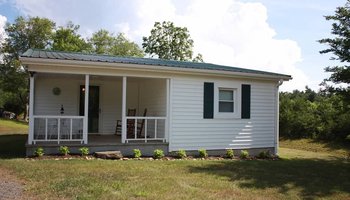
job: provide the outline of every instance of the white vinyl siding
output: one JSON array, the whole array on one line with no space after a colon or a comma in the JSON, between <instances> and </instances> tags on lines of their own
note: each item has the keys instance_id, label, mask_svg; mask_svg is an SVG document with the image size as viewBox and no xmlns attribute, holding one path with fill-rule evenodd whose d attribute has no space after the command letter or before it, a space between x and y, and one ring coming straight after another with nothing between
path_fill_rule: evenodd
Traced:
<instances>
[{"instance_id":1,"label":"white vinyl siding","mask_svg":"<svg viewBox=\"0 0 350 200\"><path fill-rule=\"evenodd\" d=\"M64 115L79 115L79 96L76 95L79 90L79 82L83 80L84 77L78 78L78 77L72 80L67 78L61 79L63 78L51 77L40 77L36 76L34 82L35 80L34 111L34 115L61 115L60 112L61 104L64 109ZM54 87L58 87L61 91L60 95L54 95L52 91Z\"/></svg>"},{"instance_id":2,"label":"white vinyl siding","mask_svg":"<svg viewBox=\"0 0 350 200\"><path fill-rule=\"evenodd\" d=\"M147 116L157 116L166 117L166 79L141 79L139 83L140 87L139 94L140 94L139 101L139 105L140 111L139 115L142 116L145 108L147 111ZM165 120L157 120L157 137L165 137ZM152 137L154 137L155 120L147 120L147 127L148 133Z\"/></svg>"},{"instance_id":3,"label":"white vinyl siding","mask_svg":"<svg viewBox=\"0 0 350 200\"><path fill-rule=\"evenodd\" d=\"M115 132L117 119L121 119L121 115L122 105L121 106L122 98L121 96L122 92L122 82L121 78L116 78L113 80L105 80L96 82L93 79L90 85L96 85L100 86L100 105L101 111L99 117L100 117L99 122L100 122L99 131L100 134L114 134Z\"/></svg>"},{"instance_id":4,"label":"white vinyl siding","mask_svg":"<svg viewBox=\"0 0 350 200\"><path fill-rule=\"evenodd\" d=\"M203 119L203 88L204 82L214 82L214 89L224 81L221 79L212 79L214 80L190 78L174 78L172 85L172 109L171 138L169 150L174 151L181 149L190 150L197 150L200 148L204 148L208 150L213 149L222 149L229 148L238 149L268 147L274 147L275 129L275 84L272 82L263 82L247 80L225 80L225 87L230 84L233 88L237 88L237 100L240 104L240 87L242 83L247 84L251 84L251 119L225 118ZM237 112L240 112L240 106L237 107Z\"/></svg>"},{"instance_id":5,"label":"white vinyl siding","mask_svg":"<svg viewBox=\"0 0 350 200\"><path fill-rule=\"evenodd\" d=\"M140 106L139 104L140 110L139 108L140 112L139 115L142 115L145 108L147 108L147 115L150 116L165 116L166 114L166 80L164 79L144 79L139 82L140 86L139 91L140 96L139 98Z\"/></svg>"}]
</instances>

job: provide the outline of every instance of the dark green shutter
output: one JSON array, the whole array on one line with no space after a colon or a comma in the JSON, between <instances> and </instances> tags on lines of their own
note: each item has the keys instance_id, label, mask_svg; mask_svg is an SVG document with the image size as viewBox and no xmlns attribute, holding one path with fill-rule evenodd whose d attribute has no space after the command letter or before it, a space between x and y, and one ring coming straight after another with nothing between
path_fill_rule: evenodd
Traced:
<instances>
[{"instance_id":1,"label":"dark green shutter","mask_svg":"<svg viewBox=\"0 0 350 200\"><path fill-rule=\"evenodd\" d=\"M241 118L244 119L250 119L251 100L251 85L248 85L242 84L242 99L241 104L242 102L241 111Z\"/></svg>"},{"instance_id":2,"label":"dark green shutter","mask_svg":"<svg viewBox=\"0 0 350 200\"><path fill-rule=\"evenodd\" d=\"M203 117L206 119L212 119L214 115L214 83L205 82L204 85L204 94L203 113Z\"/></svg>"}]
</instances>

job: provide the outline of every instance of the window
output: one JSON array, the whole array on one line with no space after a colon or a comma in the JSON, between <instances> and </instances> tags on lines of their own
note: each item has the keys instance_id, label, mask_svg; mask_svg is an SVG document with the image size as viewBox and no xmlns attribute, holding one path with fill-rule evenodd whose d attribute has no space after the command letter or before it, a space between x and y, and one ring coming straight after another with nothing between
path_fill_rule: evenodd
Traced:
<instances>
[{"instance_id":1,"label":"window","mask_svg":"<svg viewBox=\"0 0 350 200\"><path fill-rule=\"evenodd\" d=\"M239 82L229 81L216 81L214 87L214 97L213 101L214 111L214 119L239 119L241 115L241 85Z\"/></svg>"},{"instance_id":2,"label":"window","mask_svg":"<svg viewBox=\"0 0 350 200\"><path fill-rule=\"evenodd\" d=\"M234 111L234 90L232 89L227 89L219 88L219 99L218 104L219 102L218 108L220 109L218 109L220 113L233 113Z\"/></svg>"}]
</instances>

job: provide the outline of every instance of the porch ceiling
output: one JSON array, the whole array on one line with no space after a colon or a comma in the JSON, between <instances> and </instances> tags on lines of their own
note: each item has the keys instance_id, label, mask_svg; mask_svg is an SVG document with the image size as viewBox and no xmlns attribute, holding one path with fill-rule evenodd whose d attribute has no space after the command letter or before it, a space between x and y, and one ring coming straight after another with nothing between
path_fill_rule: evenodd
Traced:
<instances>
[{"instance_id":1,"label":"porch ceiling","mask_svg":"<svg viewBox=\"0 0 350 200\"><path fill-rule=\"evenodd\" d=\"M68 79L85 80L85 74L70 74L52 73L43 73L39 72L41 73L37 73L37 76L47 78L59 78ZM94 75L90 75L90 80L105 80L110 81L117 80L121 81L122 80L122 76L114 76ZM128 77L127 81L130 82L136 82L149 80L156 79L166 79L164 78L157 78L139 77Z\"/></svg>"},{"instance_id":2,"label":"porch ceiling","mask_svg":"<svg viewBox=\"0 0 350 200\"><path fill-rule=\"evenodd\" d=\"M66 74L50 73L36 73L36 76L48 78L55 78L59 77L62 78L69 78L78 79L85 80L85 73L84 75L82 74L83 75L75 74Z\"/></svg>"}]
</instances>

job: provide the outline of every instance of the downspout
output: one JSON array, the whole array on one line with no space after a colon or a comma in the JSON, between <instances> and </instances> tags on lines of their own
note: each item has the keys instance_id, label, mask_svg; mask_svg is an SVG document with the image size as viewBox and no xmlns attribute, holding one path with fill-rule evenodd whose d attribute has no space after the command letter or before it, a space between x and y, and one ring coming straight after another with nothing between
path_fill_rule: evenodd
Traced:
<instances>
[{"instance_id":1,"label":"downspout","mask_svg":"<svg viewBox=\"0 0 350 200\"><path fill-rule=\"evenodd\" d=\"M283 83L283 79L280 79L276 85L276 109L275 126L275 137L274 154L277 155L278 155L279 139L279 88Z\"/></svg>"}]
</instances>

